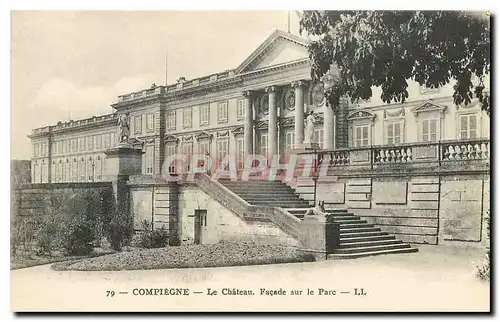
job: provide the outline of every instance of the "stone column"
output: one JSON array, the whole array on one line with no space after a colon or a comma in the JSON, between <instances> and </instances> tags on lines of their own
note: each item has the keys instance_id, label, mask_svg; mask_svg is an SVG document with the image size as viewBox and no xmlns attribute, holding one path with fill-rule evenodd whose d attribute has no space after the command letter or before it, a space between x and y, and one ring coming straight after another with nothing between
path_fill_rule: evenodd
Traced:
<instances>
[{"instance_id":1,"label":"stone column","mask_svg":"<svg viewBox=\"0 0 500 322\"><path fill-rule=\"evenodd\" d=\"M278 140L277 131L277 115L276 94L276 90L277 90L275 86L271 86L264 89L268 93L269 99L269 108L268 131L268 164L270 164L273 158L277 153Z\"/></svg>"},{"instance_id":2,"label":"stone column","mask_svg":"<svg viewBox=\"0 0 500 322\"><path fill-rule=\"evenodd\" d=\"M330 104L325 103L323 109L324 113L323 132L324 137L323 140L324 145L324 149L328 150L332 150L335 148L334 145L334 122L335 122L333 109L328 105Z\"/></svg>"},{"instance_id":3,"label":"stone column","mask_svg":"<svg viewBox=\"0 0 500 322\"><path fill-rule=\"evenodd\" d=\"M292 86L295 90L295 141L293 145L302 144L304 139L304 86L307 84L303 81L292 82Z\"/></svg>"},{"instance_id":4,"label":"stone column","mask_svg":"<svg viewBox=\"0 0 500 322\"><path fill-rule=\"evenodd\" d=\"M246 159L248 155L254 154L254 144L253 139L254 135L253 122L253 114L252 101L251 99L252 95L251 91L246 91L241 94L245 97L245 111L244 134L244 148L246 152L245 159Z\"/></svg>"},{"instance_id":5,"label":"stone column","mask_svg":"<svg viewBox=\"0 0 500 322\"><path fill-rule=\"evenodd\" d=\"M336 141L335 148L344 148L348 147L348 127L347 120L348 108L349 104L347 98L341 98L340 104L336 111L336 115L335 122L336 120L335 129Z\"/></svg>"}]
</instances>

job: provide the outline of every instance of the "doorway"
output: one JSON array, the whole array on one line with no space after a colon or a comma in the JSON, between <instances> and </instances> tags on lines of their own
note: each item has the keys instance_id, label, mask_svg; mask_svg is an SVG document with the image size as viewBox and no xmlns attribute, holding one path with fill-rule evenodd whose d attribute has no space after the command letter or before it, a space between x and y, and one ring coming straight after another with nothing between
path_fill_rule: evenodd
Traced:
<instances>
[{"instance_id":1,"label":"doorway","mask_svg":"<svg viewBox=\"0 0 500 322\"><path fill-rule=\"evenodd\" d=\"M194 219L194 243L197 244L201 244L203 240L203 232L207 226L207 210L203 209L197 209L199 210L195 210Z\"/></svg>"}]
</instances>

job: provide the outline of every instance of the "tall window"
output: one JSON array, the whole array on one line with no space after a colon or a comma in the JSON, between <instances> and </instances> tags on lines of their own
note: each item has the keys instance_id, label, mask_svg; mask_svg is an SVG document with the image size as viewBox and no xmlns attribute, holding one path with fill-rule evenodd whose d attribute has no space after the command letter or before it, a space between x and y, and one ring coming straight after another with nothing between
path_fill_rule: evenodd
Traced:
<instances>
[{"instance_id":1,"label":"tall window","mask_svg":"<svg viewBox=\"0 0 500 322\"><path fill-rule=\"evenodd\" d=\"M226 123L228 120L228 108L227 101L223 101L225 102L219 102L218 105L218 123Z\"/></svg>"},{"instance_id":2,"label":"tall window","mask_svg":"<svg viewBox=\"0 0 500 322\"><path fill-rule=\"evenodd\" d=\"M77 139L71 139L71 152L74 153L78 151Z\"/></svg>"},{"instance_id":3,"label":"tall window","mask_svg":"<svg viewBox=\"0 0 500 322\"><path fill-rule=\"evenodd\" d=\"M72 161L71 174L71 181L73 182L77 182L78 180L78 163L76 158L75 157Z\"/></svg>"},{"instance_id":4,"label":"tall window","mask_svg":"<svg viewBox=\"0 0 500 322\"><path fill-rule=\"evenodd\" d=\"M144 160L144 165L145 163L144 170L144 174L148 175L153 174L154 168L154 145L146 145L145 147Z\"/></svg>"},{"instance_id":5,"label":"tall window","mask_svg":"<svg viewBox=\"0 0 500 322\"><path fill-rule=\"evenodd\" d=\"M79 162L79 167L78 171L79 177L79 182L85 182L86 174L86 165L85 160L83 157Z\"/></svg>"},{"instance_id":6,"label":"tall window","mask_svg":"<svg viewBox=\"0 0 500 322\"><path fill-rule=\"evenodd\" d=\"M207 125L209 125L209 105L207 104L203 105L202 104L199 108L199 114L200 126Z\"/></svg>"},{"instance_id":7,"label":"tall window","mask_svg":"<svg viewBox=\"0 0 500 322\"><path fill-rule=\"evenodd\" d=\"M321 149L323 149L323 146L324 132L323 128L319 128L314 130L314 136L313 141L318 144Z\"/></svg>"},{"instance_id":8,"label":"tall window","mask_svg":"<svg viewBox=\"0 0 500 322\"><path fill-rule=\"evenodd\" d=\"M106 149L110 148L110 142L111 142L110 138L110 134L108 133L104 134L103 135L103 145L104 149Z\"/></svg>"},{"instance_id":9,"label":"tall window","mask_svg":"<svg viewBox=\"0 0 500 322\"><path fill-rule=\"evenodd\" d=\"M95 149L97 150L101 150L102 146L102 135L98 134L100 135L95 135L94 137L95 145Z\"/></svg>"},{"instance_id":10,"label":"tall window","mask_svg":"<svg viewBox=\"0 0 500 322\"><path fill-rule=\"evenodd\" d=\"M183 128L191 128L192 126L192 108L191 107L183 109Z\"/></svg>"},{"instance_id":11,"label":"tall window","mask_svg":"<svg viewBox=\"0 0 500 322\"><path fill-rule=\"evenodd\" d=\"M97 159L95 165L95 181L101 181L102 179L103 161L100 156L97 156Z\"/></svg>"},{"instance_id":12,"label":"tall window","mask_svg":"<svg viewBox=\"0 0 500 322\"><path fill-rule=\"evenodd\" d=\"M354 141L355 147L364 147L369 145L370 137L369 132L370 126L368 125L359 125L354 127Z\"/></svg>"},{"instance_id":13,"label":"tall window","mask_svg":"<svg viewBox=\"0 0 500 322\"><path fill-rule=\"evenodd\" d=\"M151 114L147 114L147 132L154 132L154 114L150 113Z\"/></svg>"},{"instance_id":14,"label":"tall window","mask_svg":"<svg viewBox=\"0 0 500 322\"><path fill-rule=\"evenodd\" d=\"M401 144L403 141L403 126L402 122L389 122L391 123L386 123L386 144L390 145Z\"/></svg>"},{"instance_id":15,"label":"tall window","mask_svg":"<svg viewBox=\"0 0 500 322\"><path fill-rule=\"evenodd\" d=\"M459 131L460 135L460 139L474 139L478 137L478 129L477 122L478 124L478 119L476 114L470 114L466 115L461 115L460 118L460 127Z\"/></svg>"},{"instance_id":16,"label":"tall window","mask_svg":"<svg viewBox=\"0 0 500 322\"><path fill-rule=\"evenodd\" d=\"M438 120L434 118L435 119L425 119L421 121L421 141L424 142L434 142L438 140Z\"/></svg>"},{"instance_id":17,"label":"tall window","mask_svg":"<svg viewBox=\"0 0 500 322\"><path fill-rule=\"evenodd\" d=\"M35 158L39 156L39 144L35 143L34 145L33 143L33 155Z\"/></svg>"},{"instance_id":18,"label":"tall window","mask_svg":"<svg viewBox=\"0 0 500 322\"><path fill-rule=\"evenodd\" d=\"M92 151L94 148L94 137L92 136L88 136L87 138L86 136L87 146L87 151Z\"/></svg>"},{"instance_id":19,"label":"tall window","mask_svg":"<svg viewBox=\"0 0 500 322\"><path fill-rule=\"evenodd\" d=\"M244 138L242 137L237 137L236 140L236 160L237 170L243 170L244 164L245 151L244 150Z\"/></svg>"},{"instance_id":20,"label":"tall window","mask_svg":"<svg viewBox=\"0 0 500 322\"><path fill-rule=\"evenodd\" d=\"M191 161L193 149L193 143L191 142L184 142L182 146L182 152L185 157L186 163L185 161L184 169L187 173L188 172L190 171Z\"/></svg>"},{"instance_id":21,"label":"tall window","mask_svg":"<svg viewBox=\"0 0 500 322\"><path fill-rule=\"evenodd\" d=\"M85 151L85 138L83 137L79 138L78 139L78 148L79 152L81 152Z\"/></svg>"},{"instance_id":22,"label":"tall window","mask_svg":"<svg viewBox=\"0 0 500 322\"><path fill-rule=\"evenodd\" d=\"M228 153L228 141L227 139L217 140L217 158L216 160L218 164L220 169L225 169L226 165L226 161L225 159Z\"/></svg>"},{"instance_id":23,"label":"tall window","mask_svg":"<svg viewBox=\"0 0 500 322\"><path fill-rule=\"evenodd\" d=\"M287 131L285 135L285 149L284 153L285 155L289 155L289 154L293 148L295 139L295 135L294 131Z\"/></svg>"},{"instance_id":24,"label":"tall window","mask_svg":"<svg viewBox=\"0 0 500 322\"><path fill-rule=\"evenodd\" d=\"M261 133L260 136L260 142L259 140L260 146L260 152L263 157L267 159L268 155L268 137L267 133Z\"/></svg>"},{"instance_id":25,"label":"tall window","mask_svg":"<svg viewBox=\"0 0 500 322\"><path fill-rule=\"evenodd\" d=\"M65 140L64 143L64 153L67 154L71 152L71 141L69 140Z\"/></svg>"},{"instance_id":26,"label":"tall window","mask_svg":"<svg viewBox=\"0 0 500 322\"><path fill-rule=\"evenodd\" d=\"M110 133L110 138L111 146L113 147L115 146L117 142L116 141L116 137L115 132L111 132L113 133Z\"/></svg>"},{"instance_id":27,"label":"tall window","mask_svg":"<svg viewBox=\"0 0 500 322\"><path fill-rule=\"evenodd\" d=\"M205 155L205 154L210 152L209 149L209 143L208 141L198 142L198 153L201 155Z\"/></svg>"},{"instance_id":28,"label":"tall window","mask_svg":"<svg viewBox=\"0 0 500 322\"><path fill-rule=\"evenodd\" d=\"M176 153L177 148L175 144L170 144L166 145L166 158L168 158L171 156L175 155L177 152ZM175 173L175 161L172 161L168 166L168 172L171 173Z\"/></svg>"},{"instance_id":29,"label":"tall window","mask_svg":"<svg viewBox=\"0 0 500 322\"><path fill-rule=\"evenodd\" d=\"M171 110L166 112L166 120L167 130L175 130L176 128L176 112L175 110Z\"/></svg>"},{"instance_id":30,"label":"tall window","mask_svg":"<svg viewBox=\"0 0 500 322\"><path fill-rule=\"evenodd\" d=\"M142 115L136 115L134 121L134 133L137 134L141 134L142 132Z\"/></svg>"},{"instance_id":31,"label":"tall window","mask_svg":"<svg viewBox=\"0 0 500 322\"><path fill-rule=\"evenodd\" d=\"M237 112L237 119L240 120L244 119L245 117L245 99L240 99L239 101L238 99Z\"/></svg>"}]
</instances>

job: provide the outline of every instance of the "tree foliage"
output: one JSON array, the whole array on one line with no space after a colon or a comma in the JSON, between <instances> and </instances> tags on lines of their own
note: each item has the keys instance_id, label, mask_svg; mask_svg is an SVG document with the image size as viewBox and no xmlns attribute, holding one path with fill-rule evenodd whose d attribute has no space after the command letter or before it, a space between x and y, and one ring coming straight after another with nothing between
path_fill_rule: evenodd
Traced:
<instances>
[{"instance_id":1,"label":"tree foliage","mask_svg":"<svg viewBox=\"0 0 500 322\"><path fill-rule=\"evenodd\" d=\"M490 81L484 77L490 74L490 21L487 15L455 11L305 11L301 14L300 33L306 32L315 39L308 45L312 66L312 79L325 81L325 95L331 106L338 106L342 97L349 97L353 103L361 99L369 99L372 95L372 87L380 87L382 91L381 97L384 102L404 102L408 97L407 80L413 80L429 88L436 88L454 82L454 103L468 105L476 96L489 116L490 104L489 90L484 87ZM328 83L324 80L329 77Z\"/></svg>"}]
</instances>

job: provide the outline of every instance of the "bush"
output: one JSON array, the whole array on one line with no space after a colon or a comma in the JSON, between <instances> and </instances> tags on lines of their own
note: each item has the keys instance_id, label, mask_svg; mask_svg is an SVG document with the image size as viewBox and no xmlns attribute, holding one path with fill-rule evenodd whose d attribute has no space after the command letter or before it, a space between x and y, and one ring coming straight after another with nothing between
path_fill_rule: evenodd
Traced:
<instances>
[{"instance_id":1,"label":"bush","mask_svg":"<svg viewBox=\"0 0 500 322\"><path fill-rule=\"evenodd\" d=\"M61 240L62 226L63 220L63 216L59 214L55 209L51 209L49 213L45 218L45 220L41 223L36 235L36 244L37 248L36 251L37 255L46 255L51 256L53 251L59 247Z\"/></svg>"},{"instance_id":2,"label":"bush","mask_svg":"<svg viewBox=\"0 0 500 322\"><path fill-rule=\"evenodd\" d=\"M142 223L142 227L139 238L138 246L142 248L159 248L168 246L169 242L169 232L163 227L155 229L152 229L152 224L145 220Z\"/></svg>"},{"instance_id":3,"label":"bush","mask_svg":"<svg viewBox=\"0 0 500 322\"><path fill-rule=\"evenodd\" d=\"M122 249L122 247L130 244L133 234L133 216L126 214L119 213L115 213L108 223L107 222L104 229L106 237L111 246L111 248L118 251Z\"/></svg>"},{"instance_id":4,"label":"bush","mask_svg":"<svg viewBox=\"0 0 500 322\"><path fill-rule=\"evenodd\" d=\"M91 216L74 216L65 223L62 235L62 246L68 256L69 255L81 256L90 254L93 250L93 243L96 238L95 233L96 231L93 218L88 218Z\"/></svg>"}]
</instances>

